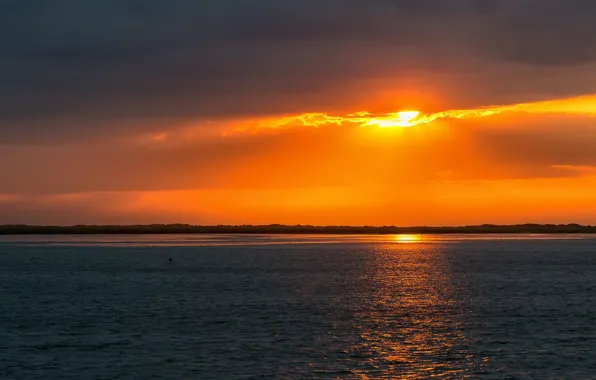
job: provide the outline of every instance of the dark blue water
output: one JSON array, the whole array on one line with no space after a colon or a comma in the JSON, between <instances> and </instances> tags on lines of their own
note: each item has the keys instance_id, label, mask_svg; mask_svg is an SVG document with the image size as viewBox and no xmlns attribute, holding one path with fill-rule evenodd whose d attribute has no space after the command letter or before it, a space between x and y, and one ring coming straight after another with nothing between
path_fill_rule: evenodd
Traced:
<instances>
[{"instance_id":1,"label":"dark blue water","mask_svg":"<svg viewBox=\"0 0 596 380\"><path fill-rule=\"evenodd\" d=\"M592 237L573 238L537 237L496 238L336 237L116 237L4 238L0 246L0 379L345 379L408 378L483 379L594 379L596 372L596 242Z\"/></svg>"}]
</instances>

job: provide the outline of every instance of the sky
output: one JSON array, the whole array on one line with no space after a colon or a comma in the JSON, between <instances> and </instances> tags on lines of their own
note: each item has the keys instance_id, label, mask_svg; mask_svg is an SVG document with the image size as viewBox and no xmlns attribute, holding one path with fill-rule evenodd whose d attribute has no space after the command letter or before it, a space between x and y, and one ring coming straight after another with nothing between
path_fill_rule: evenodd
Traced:
<instances>
[{"instance_id":1,"label":"sky","mask_svg":"<svg viewBox=\"0 0 596 380\"><path fill-rule=\"evenodd\" d=\"M596 48L596 2L587 0L211 0L3 0L0 9L0 224L122 224L179 223L206 224L443 225L539 223L596 223Z\"/></svg>"}]
</instances>

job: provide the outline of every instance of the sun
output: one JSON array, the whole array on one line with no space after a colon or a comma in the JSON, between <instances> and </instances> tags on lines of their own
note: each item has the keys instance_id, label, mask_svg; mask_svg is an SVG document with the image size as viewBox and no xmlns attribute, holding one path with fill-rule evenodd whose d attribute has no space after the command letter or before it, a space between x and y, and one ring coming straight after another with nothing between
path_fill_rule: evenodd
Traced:
<instances>
[{"instance_id":1,"label":"sun","mask_svg":"<svg viewBox=\"0 0 596 380\"><path fill-rule=\"evenodd\" d=\"M418 111L402 111L397 113L398 118L405 123L410 124L412 120L413 120L419 116L420 112Z\"/></svg>"},{"instance_id":2,"label":"sun","mask_svg":"<svg viewBox=\"0 0 596 380\"><path fill-rule=\"evenodd\" d=\"M377 126L381 128L404 127L411 127L417 124L417 120L420 116L420 111L399 111L401 112L392 113L382 117L377 117L369 119L364 125L371 126Z\"/></svg>"}]
</instances>

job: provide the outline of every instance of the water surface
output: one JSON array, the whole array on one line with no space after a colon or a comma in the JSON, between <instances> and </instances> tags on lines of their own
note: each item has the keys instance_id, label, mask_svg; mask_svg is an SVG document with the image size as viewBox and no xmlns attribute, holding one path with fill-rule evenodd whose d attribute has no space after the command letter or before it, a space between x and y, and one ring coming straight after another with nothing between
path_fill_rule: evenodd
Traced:
<instances>
[{"instance_id":1,"label":"water surface","mask_svg":"<svg viewBox=\"0 0 596 380\"><path fill-rule=\"evenodd\" d=\"M596 240L591 236L538 235L474 236L263 236L183 235L137 236L60 236L0 237L0 379L179 379L336 379L391 378L500 379L504 378L589 379L596 373L596 294Z\"/></svg>"}]
</instances>

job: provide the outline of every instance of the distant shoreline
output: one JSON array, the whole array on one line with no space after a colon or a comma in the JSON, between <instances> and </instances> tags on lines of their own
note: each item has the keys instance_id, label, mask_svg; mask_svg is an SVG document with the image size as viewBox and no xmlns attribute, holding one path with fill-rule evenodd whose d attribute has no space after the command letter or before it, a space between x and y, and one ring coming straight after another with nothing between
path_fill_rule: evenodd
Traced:
<instances>
[{"instance_id":1,"label":"distant shoreline","mask_svg":"<svg viewBox=\"0 0 596 380\"><path fill-rule=\"evenodd\" d=\"M180 224L156 224L152 225L103 225L51 226L17 225L0 225L0 235L60 235L135 234L330 234L338 235L359 234L596 234L596 226L588 226L576 224L555 225L551 224L490 225L465 226L453 227L406 227L386 226L382 227L366 226L319 226L297 225L230 225L204 226Z\"/></svg>"}]
</instances>

